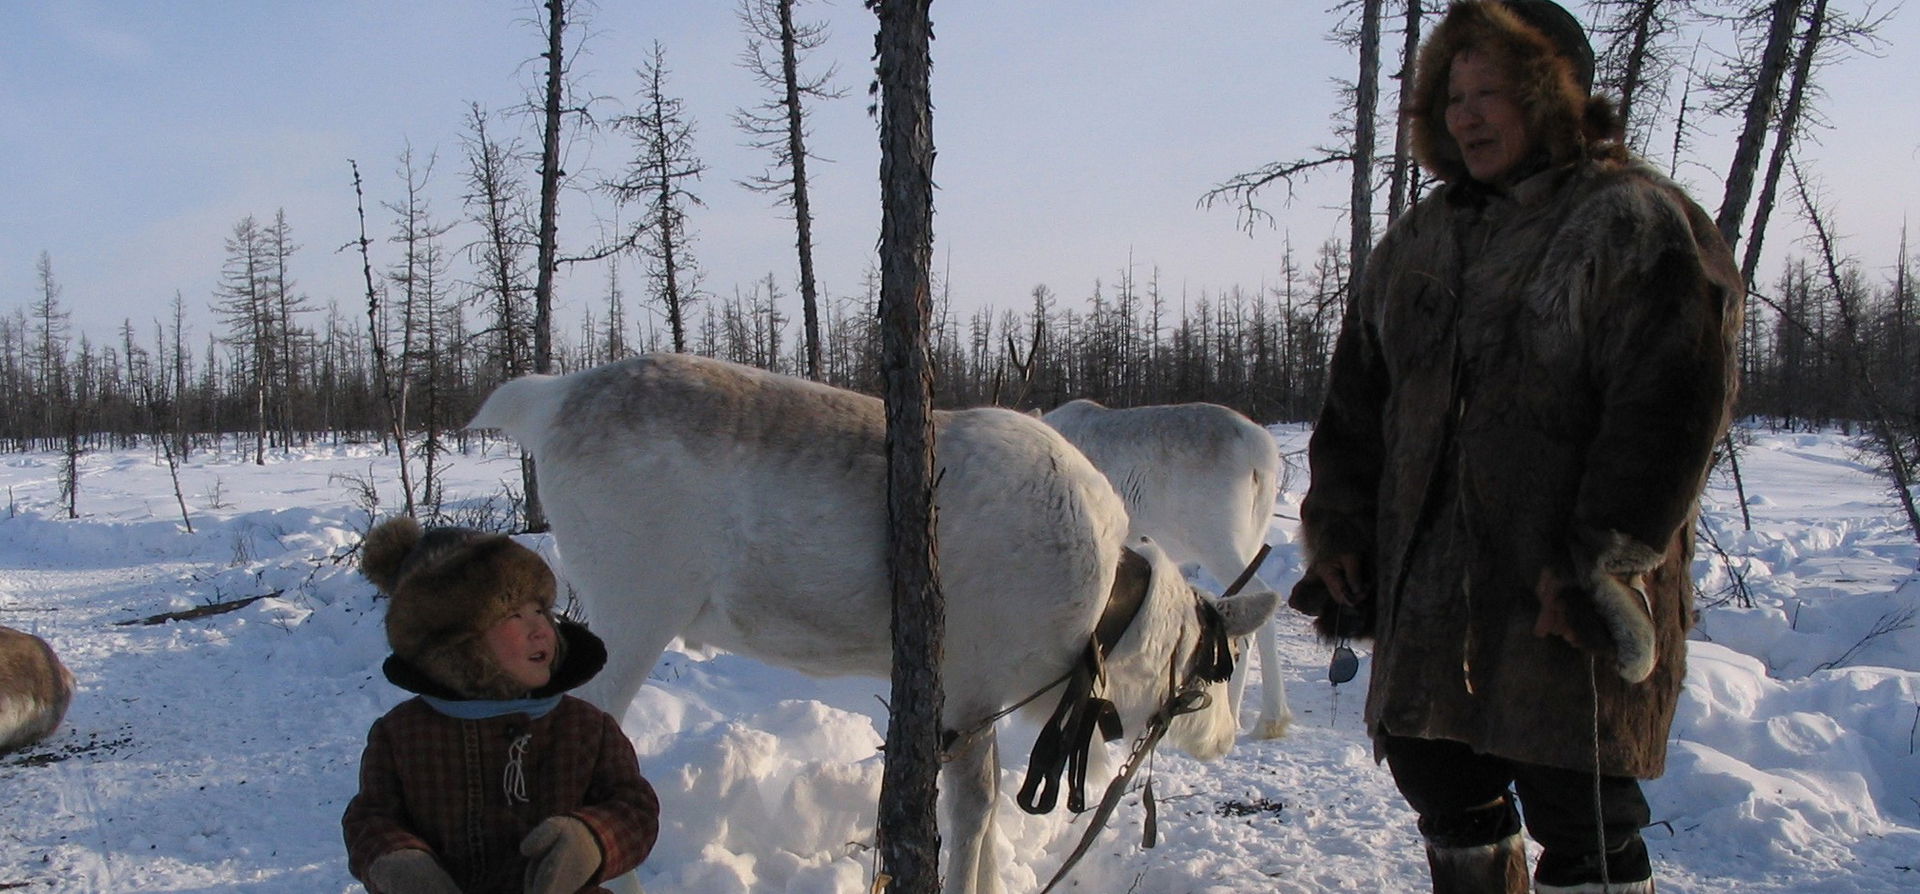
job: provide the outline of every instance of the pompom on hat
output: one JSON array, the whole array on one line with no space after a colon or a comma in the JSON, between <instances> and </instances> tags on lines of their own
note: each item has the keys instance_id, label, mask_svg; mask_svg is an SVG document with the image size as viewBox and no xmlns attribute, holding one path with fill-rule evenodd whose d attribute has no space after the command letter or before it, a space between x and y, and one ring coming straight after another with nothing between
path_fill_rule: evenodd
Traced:
<instances>
[{"instance_id":1,"label":"pompom on hat","mask_svg":"<svg viewBox=\"0 0 1920 894\"><path fill-rule=\"evenodd\" d=\"M384 626L393 655L453 694L467 699L512 698L523 694L488 653L482 635L530 599L550 613L555 600L556 584L552 571L539 555L504 535L454 527L423 528L414 518L399 516L383 522L370 531L361 545L360 573L390 599Z\"/></svg>"}]
</instances>

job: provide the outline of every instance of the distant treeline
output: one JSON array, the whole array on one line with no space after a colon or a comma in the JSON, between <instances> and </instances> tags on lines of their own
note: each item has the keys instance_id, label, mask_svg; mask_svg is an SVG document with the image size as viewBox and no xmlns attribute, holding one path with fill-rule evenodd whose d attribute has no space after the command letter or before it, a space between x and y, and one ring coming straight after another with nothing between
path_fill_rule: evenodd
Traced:
<instances>
[{"instance_id":1,"label":"distant treeline","mask_svg":"<svg viewBox=\"0 0 1920 894\"><path fill-rule=\"evenodd\" d=\"M111 343L70 334L47 269L52 303L0 317L0 447L10 451L129 446L163 436L183 455L232 433L251 436L262 453L357 432L368 438L390 436L396 410L409 434L458 430L495 385L530 368L524 335L469 327L462 307L417 300L411 309L380 303L372 316L379 335L370 334L367 316L280 301L271 278L259 282L245 308L226 308L228 332L195 340L185 332L183 303L177 297L171 320L142 333L128 323ZM991 405L1045 409L1079 396L1118 406L1185 401L1221 402L1264 421L1310 419L1317 409L1345 292L1342 251L1329 246L1315 275L1285 288L1169 297L1151 275L1137 279L1126 271L1074 302L1038 286L1025 309L956 311L946 299L935 301L936 401L943 407ZM744 293L695 305L688 329L688 351L795 375L804 367L804 347L770 283ZM864 295L823 301L821 377L836 386L879 393L877 288ZM666 348L667 332L606 324L620 313L587 314L577 330L555 335L554 369L563 373Z\"/></svg>"},{"instance_id":2,"label":"distant treeline","mask_svg":"<svg viewBox=\"0 0 1920 894\"><path fill-rule=\"evenodd\" d=\"M249 435L260 453L357 432L370 439L457 431L496 384L527 369L526 338L496 328L474 331L458 303L376 304L372 315L350 315L337 305L320 312L277 296L272 276L259 279L246 303L224 306L229 332L193 343L185 332L183 302L176 297L171 319L144 334L128 323L112 342L69 334L50 266L43 258L43 300L0 319L0 447L10 451L130 446L163 437L182 455L227 433ZM956 312L948 300L935 301L936 400L944 407L991 405L1045 409L1079 396L1118 406L1194 401L1224 403L1263 423L1311 421L1318 411L1347 288L1344 246L1329 242L1300 275L1279 286L1196 296L1169 296L1153 276L1124 271L1071 301L1038 286L1025 308ZM1920 428L1920 323L1908 261L1872 274L1857 264L1794 260L1776 281L1751 296L1742 348L1742 413L1810 427L1888 419L1902 430ZM771 282L727 300L711 298L695 307L688 333L689 351L790 374L804 368L803 348ZM877 394L879 379L875 288L863 295L822 302L822 377L834 385ZM663 347L663 331L606 324L618 312L587 316L576 331L555 337L555 368L568 372Z\"/></svg>"}]
</instances>

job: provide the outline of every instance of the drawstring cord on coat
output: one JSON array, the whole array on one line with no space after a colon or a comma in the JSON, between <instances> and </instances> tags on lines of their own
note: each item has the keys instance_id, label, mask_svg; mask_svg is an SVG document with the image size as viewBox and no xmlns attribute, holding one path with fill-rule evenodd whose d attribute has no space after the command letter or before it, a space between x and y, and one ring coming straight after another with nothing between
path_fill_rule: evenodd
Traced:
<instances>
[{"instance_id":1,"label":"drawstring cord on coat","mask_svg":"<svg viewBox=\"0 0 1920 894\"><path fill-rule=\"evenodd\" d=\"M516 803L528 803L523 762L526 750L530 743L531 732L523 733L510 744L508 751L508 760L503 773L503 786L506 799L509 805Z\"/></svg>"},{"instance_id":2,"label":"drawstring cord on coat","mask_svg":"<svg viewBox=\"0 0 1920 894\"><path fill-rule=\"evenodd\" d=\"M1601 762L1600 705L1598 686L1597 660L1590 652L1588 656L1590 692L1592 696L1593 790L1593 804L1602 891L1611 891L1610 872L1605 825L1605 816L1602 795Z\"/></svg>"}]
</instances>

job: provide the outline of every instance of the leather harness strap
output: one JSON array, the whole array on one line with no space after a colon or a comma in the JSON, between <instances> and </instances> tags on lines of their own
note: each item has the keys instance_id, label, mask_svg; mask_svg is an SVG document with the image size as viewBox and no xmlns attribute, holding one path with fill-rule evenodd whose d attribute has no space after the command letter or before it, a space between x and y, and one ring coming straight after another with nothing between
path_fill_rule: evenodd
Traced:
<instances>
[{"instance_id":1,"label":"leather harness strap","mask_svg":"<svg viewBox=\"0 0 1920 894\"><path fill-rule=\"evenodd\" d=\"M1067 684L1058 705L1043 727L1032 748L1026 777L1015 801L1028 814L1049 814L1057 804L1063 772L1066 778L1069 809L1077 813L1086 811L1085 782L1094 731L1099 730L1103 742L1115 741L1125 734L1112 701L1093 695L1097 687L1105 682L1105 662L1143 607L1152 576L1152 563L1135 551L1123 548L1118 573L1091 642L1066 678ZM1147 752L1176 716L1206 707L1205 685L1229 680L1234 666L1231 640L1219 610L1206 599L1195 599L1199 634L1183 680L1169 655L1168 700L1149 722ZM1264 544L1254 559L1222 595L1231 597L1249 582L1271 549ZM1134 762L1122 777L1131 778Z\"/></svg>"},{"instance_id":2,"label":"leather harness strap","mask_svg":"<svg viewBox=\"0 0 1920 894\"><path fill-rule=\"evenodd\" d=\"M1105 678L1104 662L1144 605L1152 569L1144 556L1123 547L1118 573L1093 637L1069 676L1061 700L1042 728L1031 751L1026 779L1016 797L1016 803L1029 814L1049 814L1057 804L1063 772L1066 777L1069 809L1076 813L1085 811L1085 785L1092 736L1097 728L1104 741L1113 741L1123 734L1117 711L1109 700L1092 695Z\"/></svg>"},{"instance_id":3,"label":"leather harness strap","mask_svg":"<svg viewBox=\"0 0 1920 894\"><path fill-rule=\"evenodd\" d=\"M1098 647L1099 655L1103 658L1111 654L1117 643L1131 625L1144 603L1151 580L1152 568L1147 559L1131 549L1123 547L1117 573L1104 610L1095 628L1093 641Z\"/></svg>"},{"instance_id":4,"label":"leather harness strap","mask_svg":"<svg viewBox=\"0 0 1920 894\"><path fill-rule=\"evenodd\" d=\"M1230 677L1232 670L1232 648L1226 644L1225 622L1211 604L1202 598L1197 608L1200 618L1200 641L1189 659L1187 674L1183 682L1175 672L1174 655L1169 655L1169 697L1147 722L1146 728L1133 743L1131 754L1108 785L1104 795L1092 814L1082 838L1040 893L1048 894L1064 879L1087 852L1106 823L1139 768L1168 730L1176 716L1206 707L1208 696L1204 690L1210 676L1217 674L1220 681ZM1235 594L1250 581L1271 548L1264 544L1260 551L1222 596L1226 598ZM1154 801L1150 780L1145 795L1147 827L1142 847L1152 847L1157 838ZM1207 640L1216 640L1220 645L1209 647Z\"/></svg>"}]
</instances>

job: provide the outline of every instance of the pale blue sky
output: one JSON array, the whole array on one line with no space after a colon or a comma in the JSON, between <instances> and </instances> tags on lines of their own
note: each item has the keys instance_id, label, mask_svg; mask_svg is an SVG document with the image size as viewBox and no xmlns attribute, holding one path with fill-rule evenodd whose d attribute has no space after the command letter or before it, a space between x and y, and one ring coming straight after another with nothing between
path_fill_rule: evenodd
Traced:
<instances>
[{"instance_id":1,"label":"pale blue sky","mask_svg":"<svg viewBox=\"0 0 1920 894\"><path fill-rule=\"evenodd\" d=\"M520 100L535 75L524 63L538 50L524 0L143 3L114 0L6 0L0 13L0 313L31 304L39 252L48 251L76 328L102 341L130 317L145 341L177 289L186 296L201 340L212 325L205 311L235 221L285 209L300 245L293 272L318 307L336 298L350 314L362 313L358 259L337 250L356 236L348 158L366 174L372 235L390 234L397 153L440 154L431 193L438 219L460 217L460 130L470 101L501 112ZM1142 280L1156 269L1171 300L1275 283L1288 237L1302 266L1327 236L1344 234L1341 175L1321 179L1279 214L1279 227L1242 232L1231 209L1196 207L1203 191L1232 174L1329 143L1335 77L1351 77L1352 56L1326 40L1330 4L1245 0L1166 2L943 0L935 3L936 267L949 276L959 304L1021 310L1041 282L1075 306L1131 263ZM708 171L693 220L706 289L725 296L773 273L792 295L791 226L765 197L735 185L765 166L728 119L760 94L734 62L743 44L730 1L600 2L580 74L608 116L620 112L639 88L633 71L654 39L665 45L672 92L685 99ZM1912 11L1894 18L1886 58L1850 60L1829 84L1828 115L1835 127L1808 156L1830 193L1849 247L1875 270L1892 263L1901 223L1919 197L1920 121L1908 96L1920 33ZM877 234L877 142L866 112L873 20L858 0L803 6L802 18L831 20L832 42L811 64L837 63L848 97L815 109L814 149L834 162L813 168L821 285L830 295L856 295ZM1708 137L1682 175L1710 213L1718 204L1730 140ZM575 197L562 218L563 241L580 247L613 209ZM600 273L571 276L560 294L565 321L603 301ZM569 159L571 172L610 172L628 148L607 136ZM623 270L630 313L643 314L636 268ZM1788 214L1769 244L1785 248L1801 226Z\"/></svg>"}]
</instances>

